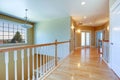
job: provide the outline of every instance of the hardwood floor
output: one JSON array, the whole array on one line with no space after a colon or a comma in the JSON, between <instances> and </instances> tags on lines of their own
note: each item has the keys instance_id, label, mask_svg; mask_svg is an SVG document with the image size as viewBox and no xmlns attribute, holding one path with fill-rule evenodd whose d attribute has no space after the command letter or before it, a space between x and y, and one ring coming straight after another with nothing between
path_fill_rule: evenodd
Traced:
<instances>
[{"instance_id":1,"label":"hardwood floor","mask_svg":"<svg viewBox=\"0 0 120 80\"><path fill-rule=\"evenodd\" d=\"M112 70L108 68L108 67L102 60L97 52L97 49L93 48L88 48L84 49L78 49L66 59L65 59L64 63L63 63L54 71L44 80L119 80L116 75L112 72Z\"/></svg>"}]
</instances>

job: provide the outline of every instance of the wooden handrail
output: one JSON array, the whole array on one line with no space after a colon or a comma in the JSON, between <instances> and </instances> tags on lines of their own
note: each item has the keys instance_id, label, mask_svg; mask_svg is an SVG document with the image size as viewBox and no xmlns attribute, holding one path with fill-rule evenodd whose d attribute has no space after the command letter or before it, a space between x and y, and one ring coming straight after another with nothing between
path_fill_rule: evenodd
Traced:
<instances>
[{"instance_id":1,"label":"wooden handrail","mask_svg":"<svg viewBox=\"0 0 120 80\"><path fill-rule=\"evenodd\" d=\"M109 42L109 40L103 40L103 42Z\"/></svg>"},{"instance_id":2,"label":"wooden handrail","mask_svg":"<svg viewBox=\"0 0 120 80\"><path fill-rule=\"evenodd\" d=\"M71 42L69 41L66 41L62 42L57 42L57 44L61 44Z\"/></svg>"},{"instance_id":3,"label":"wooden handrail","mask_svg":"<svg viewBox=\"0 0 120 80\"><path fill-rule=\"evenodd\" d=\"M71 42L69 41L65 41L61 42L56 42L44 44L31 45L16 46L8 47L0 48L0 52L5 52L10 51L19 50L23 49L36 47L47 46L58 44L61 44Z\"/></svg>"}]
</instances>

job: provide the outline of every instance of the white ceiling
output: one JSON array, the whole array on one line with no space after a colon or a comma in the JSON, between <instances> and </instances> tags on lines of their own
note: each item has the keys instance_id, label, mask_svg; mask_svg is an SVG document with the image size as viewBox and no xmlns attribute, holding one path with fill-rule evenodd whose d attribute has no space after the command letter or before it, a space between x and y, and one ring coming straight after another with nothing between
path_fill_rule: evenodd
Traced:
<instances>
[{"instance_id":1,"label":"white ceiling","mask_svg":"<svg viewBox=\"0 0 120 80\"><path fill-rule=\"evenodd\" d=\"M0 11L7 14L13 15L20 18L24 18L25 14L25 10L27 7L28 11L28 16L29 20L37 22L43 20L47 19L51 19L63 17L70 16L79 23L80 22L84 23L85 25L89 23L92 25L99 25L105 23L107 20L108 22L109 5L108 7L109 3L109 0L0 0ZM86 2L86 4L82 6L81 3L82 1ZM82 17L86 16L86 18L84 18Z\"/></svg>"}]
</instances>

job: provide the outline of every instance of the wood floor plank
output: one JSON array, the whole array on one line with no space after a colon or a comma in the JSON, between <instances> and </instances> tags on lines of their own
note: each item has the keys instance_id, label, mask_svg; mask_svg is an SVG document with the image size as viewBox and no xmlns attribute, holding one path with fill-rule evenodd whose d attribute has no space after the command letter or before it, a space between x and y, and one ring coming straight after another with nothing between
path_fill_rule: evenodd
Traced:
<instances>
[{"instance_id":1,"label":"wood floor plank","mask_svg":"<svg viewBox=\"0 0 120 80\"><path fill-rule=\"evenodd\" d=\"M66 59L65 59L64 63L63 63L54 71L44 80L119 80L118 78L112 71L104 62L100 57L99 53L97 53L97 49L95 48L89 48L83 49L85 48L81 49L80 48L78 49Z\"/></svg>"}]
</instances>

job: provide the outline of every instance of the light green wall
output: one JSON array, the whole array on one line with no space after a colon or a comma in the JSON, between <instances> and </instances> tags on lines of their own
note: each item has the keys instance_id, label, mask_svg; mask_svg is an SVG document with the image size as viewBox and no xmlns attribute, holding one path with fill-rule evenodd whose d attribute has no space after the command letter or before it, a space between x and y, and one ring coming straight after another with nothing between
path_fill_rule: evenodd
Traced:
<instances>
[{"instance_id":1,"label":"light green wall","mask_svg":"<svg viewBox=\"0 0 120 80\"><path fill-rule=\"evenodd\" d=\"M28 29L27 32L27 43L28 45L33 44L34 44L34 25L33 27Z\"/></svg>"},{"instance_id":2,"label":"light green wall","mask_svg":"<svg viewBox=\"0 0 120 80\"><path fill-rule=\"evenodd\" d=\"M70 40L70 17L66 17L62 18L51 20L42 21L36 24L35 28L34 29L34 38L35 44L48 43L53 42L57 39L59 41L63 41Z\"/></svg>"}]
</instances>

